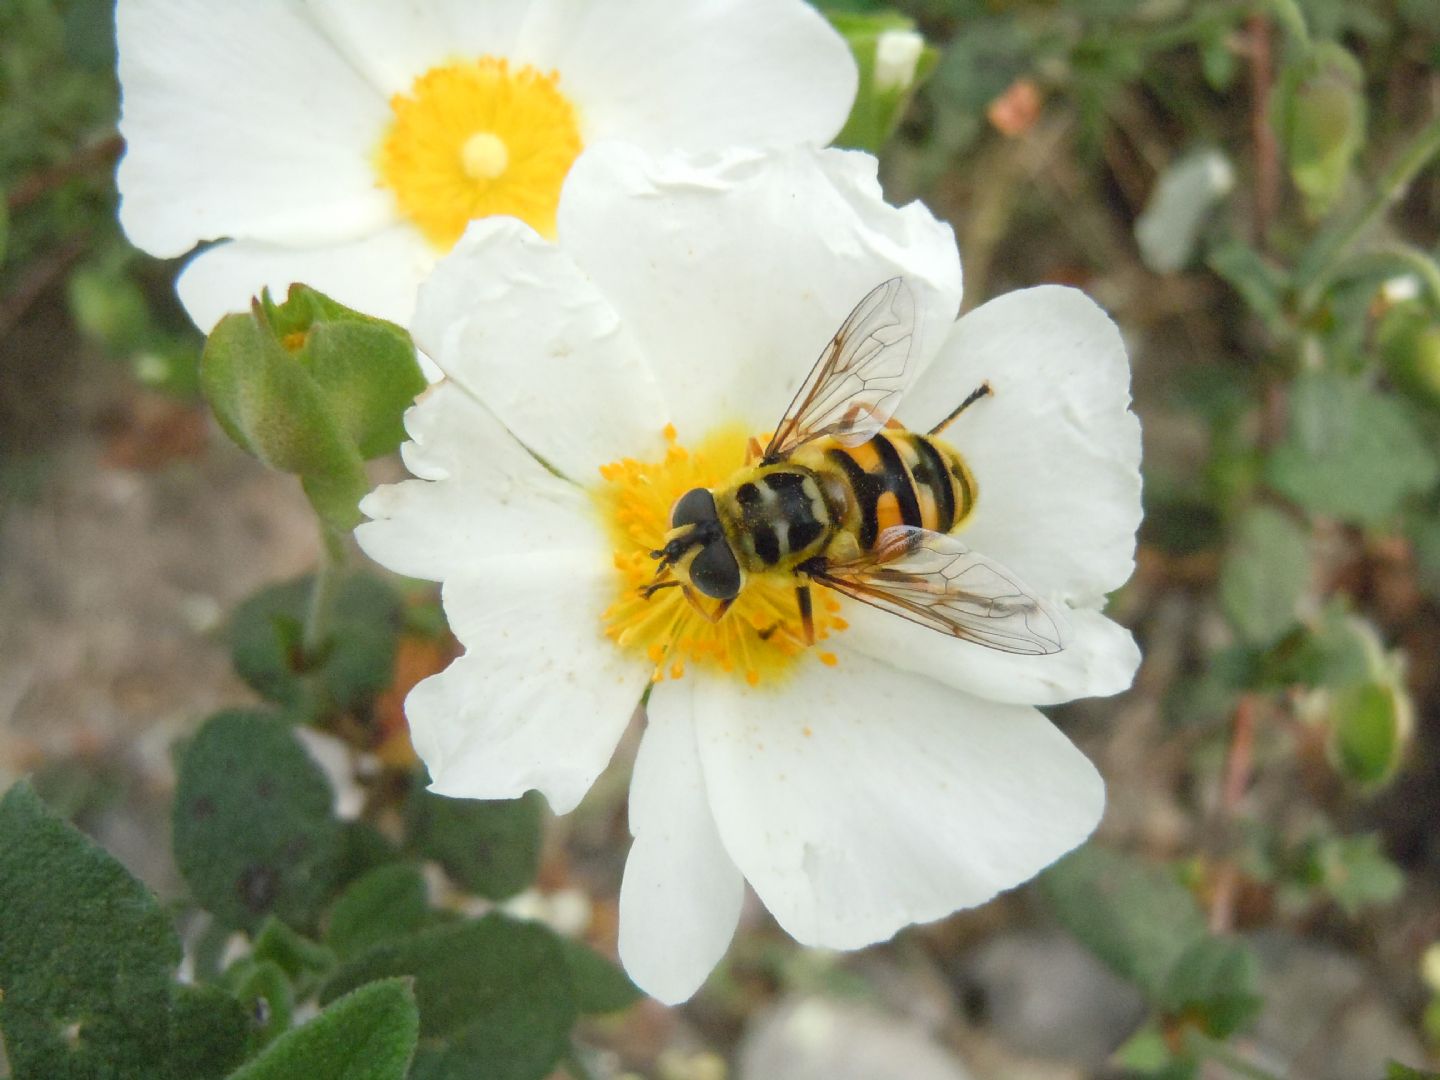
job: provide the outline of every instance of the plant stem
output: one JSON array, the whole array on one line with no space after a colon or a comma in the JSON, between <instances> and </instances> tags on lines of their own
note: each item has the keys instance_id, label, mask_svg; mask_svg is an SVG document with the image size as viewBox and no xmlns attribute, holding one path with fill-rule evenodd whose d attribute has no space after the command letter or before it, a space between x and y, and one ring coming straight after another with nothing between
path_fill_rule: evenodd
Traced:
<instances>
[{"instance_id":1,"label":"plant stem","mask_svg":"<svg viewBox=\"0 0 1440 1080\"><path fill-rule=\"evenodd\" d=\"M322 536L321 559L315 575L303 629L302 648L306 662L310 663L317 657L327 638L331 613L344 568L344 550L332 537L327 534Z\"/></svg>"},{"instance_id":2,"label":"plant stem","mask_svg":"<svg viewBox=\"0 0 1440 1080\"><path fill-rule=\"evenodd\" d=\"M1244 1057L1223 1041L1216 1039L1192 1028L1185 1035L1185 1045L1189 1051L1199 1057L1212 1061L1249 1080L1284 1080L1281 1076L1268 1070Z\"/></svg>"},{"instance_id":3,"label":"plant stem","mask_svg":"<svg viewBox=\"0 0 1440 1080\"><path fill-rule=\"evenodd\" d=\"M1314 310L1334 276L1337 262L1353 242L1362 234L1400 198L1416 175L1440 152L1440 117L1436 117L1415 136L1397 160L1382 177L1370 199L1345 223L1319 237L1302 259L1296 277L1299 294L1299 310L1303 318Z\"/></svg>"}]
</instances>

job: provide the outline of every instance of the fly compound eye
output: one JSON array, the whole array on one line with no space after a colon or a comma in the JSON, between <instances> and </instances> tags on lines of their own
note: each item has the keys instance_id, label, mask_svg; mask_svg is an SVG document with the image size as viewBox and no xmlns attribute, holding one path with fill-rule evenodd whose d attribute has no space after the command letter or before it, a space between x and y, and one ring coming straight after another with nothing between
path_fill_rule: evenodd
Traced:
<instances>
[{"instance_id":1,"label":"fly compound eye","mask_svg":"<svg viewBox=\"0 0 1440 1080\"><path fill-rule=\"evenodd\" d=\"M703 546L694 558L688 569L690 579L695 588L708 597L720 600L733 599L740 591L741 577L738 563L727 541L721 536Z\"/></svg>"},{"instance_id":2,"label":"fly compound eye","mask_svg":"<svg viewBox=\"0 0 1440 1080\"><path fill-rule=\"evenodd\" d=\"M687 492L678 499L672 511L671 524L672 529L718 519L714 497L711 492L704 488L696 488Z\"/></svg>"}]
</instances>

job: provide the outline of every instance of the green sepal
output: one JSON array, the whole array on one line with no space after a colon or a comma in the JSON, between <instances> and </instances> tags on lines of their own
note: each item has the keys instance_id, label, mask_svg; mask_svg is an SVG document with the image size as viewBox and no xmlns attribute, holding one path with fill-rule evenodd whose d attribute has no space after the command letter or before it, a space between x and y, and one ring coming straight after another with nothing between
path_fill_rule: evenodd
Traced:
<instances>
[{"instance_id":1,"label":"green sepal","mask_svg":"<svg viewBox=\"0 0 1440 1080\"><path fill-rule=\"evenodd\" d=\"M578 1014L569 968L559 937L543 926L493 914L476 921L436 927L375 947L340 968L321 992L322 1003L377 978L412 976L420 1011L420 1030L427 1047L416 1063L415 1076L477 1080L536 1080L547 1075L568 1051L570 1031Z\"/></svg>"},{"instance_id":2,"label":"green sepal","mask_svg":"<svg viewBox=\"0 0 1440 1080\"><path fill-rule=\"evenodd\" d=\"M314 763L284 720L262 713L234 710L220 713L208 719L182 754L173 813L173 843L176 862L198 902L222 922L241 928L256 928L271 914L301 927L312 925L334 886L343 847L341 826L332 812L333 793L323 771Z\"/></svg>"},{"instance_id":3,"label":"green sepal","mask_svg":"<svg viewBox=\"0 0 1440 1080\"><path fill-rule=\"evenodd\" d=\"M311 372L286 350L262 318L258 304L250 313L226 315L214 328L205 345L200 368L200 385L222 428L242 448L275 470L297 475L318 516L330 531L339 535L352 529L362 520L357 504L369 488L359 448L337 418Z\"/></svg>"},{"instance_id":4,"label":"green sepal","mask_svg":"<svg viewBox=\"0 0 1440 1080\"><path fill-rule=\"evenodd\" d=\"M419 1026L415 997L406 979L390 979L361 987L330 1005L315 1019L282 1035L267 1049L232 1075L231 1080L396 1080L404 1079L416 1048Z\"/></svg>"},{"instance_id":5,"label":"green sepal","mask_svg":"<svg viewBox=\"0 0 1440 1080\"><path fill-rule=\"evenodd\" d=\"M939 60L940 52L921 38L913 20L897 12L887 10L874 12L830 12L828 18L850 47L859 71L858 89L849 117L834 141L836 146L878 153L896 129L917 89L933 72ZM892 59L885 54L897 46L898 55Z\"/></svg>"}]
</instances>

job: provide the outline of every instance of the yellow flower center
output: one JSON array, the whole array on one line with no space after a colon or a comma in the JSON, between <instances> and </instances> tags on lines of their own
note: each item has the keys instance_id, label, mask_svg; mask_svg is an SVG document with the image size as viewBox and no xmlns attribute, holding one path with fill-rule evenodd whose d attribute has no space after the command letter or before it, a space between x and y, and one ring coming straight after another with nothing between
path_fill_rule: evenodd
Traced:
<instances>
[{"instance_id":1,"label":"yellow flower center","mask_svg":"<svg viewBox=\"0 0 1440 1080\"><path fill-rule=\"evenodd\" d=\"M390 103L394 116L378 152L376 164L381 184L394 192L401 210L441 251L450 249L470 220L491 215L511 215L525 221L543 235L553 236L561 186L582 145L575 107L558 89L558 74L543 74L528 65L513 71L506 60L487 56L431 69L417 78L408 93L395 94Z\"/></svg>"},{"instance_id":2,"label":"yellow flower center","mask_svg":"<svg viewBox=\"0 0 1440 1080\"><path fill-rule=\"evenodd\" d=\"M651 553L663 545L675 501L695 487L715 488L723 484L744 464L748 433L738 427L721 429L690 450L677 442L673 427L666 427L666 456L656 463L625 459L603 466L595 497L613 540L617 599L604 613L605 633L622 649L645 655L654 666L654 681L681 678L689 664L737 674L752 684L785 674L807 652L829 666L837 662L833 652L807 649L795 593L796 578L790 573L749 574L738 597L723 618L713 624L692 605L680 588L664 588L646 597L641 590L655 582L657 563ZM822 588L813 589L815 637L819 642L846 628L837 596ZM717 602L700 596L707 610L713 610Z\"/></svg>"}]
</instances>

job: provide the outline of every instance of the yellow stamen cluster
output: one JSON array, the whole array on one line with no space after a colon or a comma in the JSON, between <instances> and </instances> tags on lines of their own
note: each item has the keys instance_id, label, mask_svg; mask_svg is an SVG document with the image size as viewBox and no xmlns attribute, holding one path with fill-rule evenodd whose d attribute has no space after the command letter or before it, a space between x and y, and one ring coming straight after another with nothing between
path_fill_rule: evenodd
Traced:
<instances>
[{"instance_id":1,"label":"yellow stamen cluster","mask_svg":"<svg viewBox=\"0 0 1440 1080\"><path fill-rule=\"evenodd\" d=\"M807 651L829 666L837 663L834 653L806 648L795 593L795 578L787 572L750 576L729 612L716 624L695 610L680 588L661 589L647 599L641 591L656 580L657 563L651 553L663 545L674 503L682 494L696 487L714 488L726 482L744 463L747 437L741 428L721 429L691 450L677 442L673 427L666 427L667 451L659 462L641 462L627 458L602 467L596 499L613 538L618 597L604 614L605 632L620 648L644 654L655 665L654 680L679 679L690 664L736 673L752 685L784 674ZM846 628L836 596L819 587L813 591L816 641ZM709 611L717 602L700 598Z\"/></svg>"},{"instance_id":2,"label":"yellow stamen cluster","mask_svg":"<svg viewBox=\"0 0 1440 1080\"><path fill-rule=\"evenodd\" d=\"M487 56L431 69L417 78L408 93L396 94L390 102L394 116L375 161L381 184L394 192L400 208L440 250L450 250L470 220L491 215L518 216L545 236L553 236L561 186L582 145L575 106L559 91L557 73L543 74L528 65L513 71L506 60Z\"/></svg>"}]
</instances>

